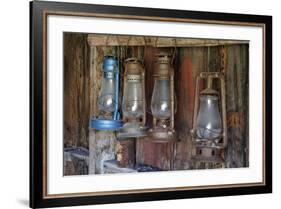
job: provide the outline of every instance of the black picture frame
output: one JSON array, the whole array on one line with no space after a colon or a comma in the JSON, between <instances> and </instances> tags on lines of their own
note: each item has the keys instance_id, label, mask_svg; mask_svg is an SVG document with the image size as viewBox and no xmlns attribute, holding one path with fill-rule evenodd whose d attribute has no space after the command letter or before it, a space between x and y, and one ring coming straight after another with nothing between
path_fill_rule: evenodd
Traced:
<instances>
[{"instance_id":1,"label":"black picture frame","mask_svg":"<svg viewBox=\"0 0 281 209\"><path fill-rule=\"evenodd\" d=\"M72 206L94 204L119 203L126 202L148 201L189 198L207 197L251 194L268 193L272 193L272 17L268 16L206 12L162 9L142 8L86 4L34 1L30 3L30 208L38 208L64 206ZM236 187L213 188L190 190L179 190L133 193L111 194L93 196L89 195L69 196L65 197L59 196L45 197L44 194L46 183L44 179L45 172L43 168L46 164L44 147L46 145L43 139L46 134L46 127L44 123L46 111L46 101L44 98L44 86L46 83L43 66L46 65L44 58L46 50L43 40L47 29L43 19L48 15L48 11L51 13L61 13L65 15L70 15L79 16L81 13L94 14L124 15L136 19L139 17L171 19L169 18L181 20L187 19L210 22L237 22L251 25L252 23L264 25L265 30L264 51L264 65L265 69L264 86L264 100L265 108L264 127L265 147L264 172L265 176L263 185L256 185Z\"/></svg>"}]
</instances>

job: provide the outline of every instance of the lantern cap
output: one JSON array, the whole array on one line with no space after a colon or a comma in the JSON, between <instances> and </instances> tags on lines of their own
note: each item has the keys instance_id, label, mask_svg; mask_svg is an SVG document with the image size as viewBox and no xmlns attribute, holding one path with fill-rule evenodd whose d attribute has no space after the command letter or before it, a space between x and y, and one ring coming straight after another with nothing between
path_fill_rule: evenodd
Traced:
<instances>
[{"instance_id":1,"label":"lantern cap","mask_svg":"<svg viewBox=\"0 0 281 209\"><path fill-rule=\"evenodd\" d=\"M143 71L143 66L141 61L138 59L134 57L132 57L127 59L126 59L124 64L125 66L125 68L126 74L137 75L138 75L142 74L144 70Z\"/></svg>"},{"instance_id":2,"label":"lantern cap","mask_svg":"<svg viewBox=\"0 0 281 209\"><path fill-rule=\"evenodd\" d=\"M105 72L109 72L114 71L118 72L118 61L116 57L117 56L111 55L105 55L103 61L103 71Z\"/></svg>"},{"instance_id":3,"label":"lantern cap","mask_svg":"<svg viewBox=\"0 0 281 209\"><path fill-rule=\"evenodd\" d=\"M132 58L127 58L124 62L126 63L124 64L131 63L137 63L141 64L142 63L140 59L139 61L139 59L135 57L130 57Z\"/></svg>"},{"instance_id":4,"label":"lantern cap","mask_svg":"<svg viewBox=\"0 0 281 209\"><path fill-rule=\"evenodd\" d=\"M149 130L149 133L150 139L148 139L154 142L163 143L172 142L176 140L176 135L174 130L169 128L166 128L156 127L154 128Z\"/></svg>"},{"instance_id":5,"label":"lantern cap","mask_svg":"<svg viewBox=\"0 0 281 209\"><path fill-rule=\"evenodd\" d=\"M113 131L117 130L121 128L123 124L121 120L110 120L104 119L92 118L90 124L90 128L98 130L104 130Z\"/></svg>"},{"instance_id":6,"label":"lantern cap","mask_svg":"<svg viewBox=\"0 0 281 209\"><path fill-rule=\"evenodd\" d=\"M161 64L169 64L171 63L172 55L169 53L162 52L155 55L155 62Z\"/></svg>"},{"instance_id":7,"label":"lantern cap","mask_svg":"<svg viewBox=\"0 0 281 209\"><path fill-rule=\"evenodd\" d=\"M167 53L160 53L155 55L156 59L155 59L154 76L159 78L162 79L168 79L173 73L173 68L171 66L171 55Z\"/></svg>"},{"instance_id":8,"label":"lantern cap","mask_svg":"<svg viewBox=\"0 0 281 209\"><path fill-rule=\"evenodd\" d=\"M219 95L219 92L215 90L210 88L207 88L203 90L200 92L200 95L211 95L209 96L214 95Z\"/></svg>"}]
</instances>

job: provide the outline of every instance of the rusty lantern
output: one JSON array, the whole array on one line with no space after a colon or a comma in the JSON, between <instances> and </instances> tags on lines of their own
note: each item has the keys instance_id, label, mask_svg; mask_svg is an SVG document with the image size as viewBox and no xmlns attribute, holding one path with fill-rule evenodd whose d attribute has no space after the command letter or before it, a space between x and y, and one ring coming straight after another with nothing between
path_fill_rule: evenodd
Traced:
<instances>
[{"instance_id":1,"label":"rusty lantern","mask_svg":"<svg viewBox=\"0 0 281 209\"><path fill-rule=\"evenodd\" d=\"M196 79L195 101L193 119L193 128L191 131L193 142L197 152L193 155L193 159L198 161L205 162L224 162L222 155L222 151L227 145L227 131L226 110L225 87L225 83L224 78L222 73L216 72L202 72ZM213 89L213 83L216 82L217 90ZM203 91L201 87L205 88ZM205 83L205 87L203 87Z\"/></svg>"},{"instance_id":2,"label":"rusty lantern","mask_svg":"<svg viewBox=\"0 0 281 209\"><path fill-rule=\"evenodd\" d=\"M145 127L146 119L146 111L145 88L145 71L142 62L136 58L130 58L125 60L124 80L123 85L123 91L122 110L124 126L120 129L117 135L117 139L124 139L134 137L143 137L147 135L147 128Z\"/></svg>"},{"instance_id":3,"label":"rusty lantern","mask_svg":"<svg viewBox=\"0 0 281 209\"><path fill-rule=\"evenodd\" d=\"M175 139L174 134L175 134L174 127L174 70L171 64L172 60L170 54L161 53L156 55L154 70L154 85L153 92L151 100L151 110L153 117L153 128L149 132L152 139L156 141L163 142L169 141Z\"/></svg>"}]
</instances>

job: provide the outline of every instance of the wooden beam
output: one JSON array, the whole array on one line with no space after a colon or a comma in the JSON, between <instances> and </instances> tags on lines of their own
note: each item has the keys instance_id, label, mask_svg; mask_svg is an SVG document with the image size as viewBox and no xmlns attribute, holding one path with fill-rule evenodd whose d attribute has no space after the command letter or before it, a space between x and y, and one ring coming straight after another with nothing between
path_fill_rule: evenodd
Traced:
<instances>
[{"instance_id":1,"label":"wooden beam","mask_svg":"<svg viewBox=\"0 0 281 209\"><path fill-rule=\"evenodd\" d=\"M90 46L141 46L166 47L187 47L210 46L228 45L239 44L246 44L250 41L242 40L225 40L205 39L183 38L156 37L144 36L137 36L115 35L110 35L92 34L88 34L88 42Z\"/></svg>"}]
</instances>

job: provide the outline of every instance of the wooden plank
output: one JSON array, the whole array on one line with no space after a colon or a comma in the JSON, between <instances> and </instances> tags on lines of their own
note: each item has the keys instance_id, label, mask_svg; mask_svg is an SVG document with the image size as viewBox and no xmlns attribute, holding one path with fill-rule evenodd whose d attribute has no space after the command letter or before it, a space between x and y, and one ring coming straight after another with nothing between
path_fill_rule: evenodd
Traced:
<instances>
[{"instance_id":1,"label":"wooden plank","mask_svg":"<svg viewBox=\"0 0 281 209\"><path fill-rule=\"evenodd\" d=\"M123 167L133 167L135 164L135 139L133 138L128 138L130 139L125 139L118 142L117 145L117 154L116 158L118 166Z\"/></svg>"},{"instance_id":2,"label":"wooden plank","mask_svg":"<svg viewBox=\"0 0 281 209\"><path fill-rule=\"evenodd\" d=\"M226 75L227 112L228 116L228 146L225 155L227 162L226 167L244 167L249 165L249 151L248 146L249 142L248 123L249 122L248 117L249 112L248 109L249 102L248 101L249 94L248 91L248 74L249 76L248 67L248 45L236 45L234 46L227 46L228 59Z\"/></svg>"},{"instance_id":3,"label":"wooden plank","mask_svg":"<svg viewBox=\"0 0 281 209\"><path fill-rule=\"evenodd\" d=\"M147 165L150 166L155 167L161 170L171 170L171 161L173 158L173 154L171 149L173 149L173 144L171 143L161 143L153 141L148 137L144 139L139 139L137 142L137 152L136 154L137 164Z\"/></svg>"},{"instance_id":4,"label":"wooden plank","mask_svg":"<svg viewBox=\"0 0 281 209\"><path fill-rule=\"evenodd\" d=\"M143 46L145 45L155 47L175 47L173 46L181 47L216 46L227 45L240 44L249 43L248 41L240 40L224 40L204 39L182 38L174 38L164 37L166 38L147 36L133 36L117 35L119 36L113 35L90 34L89 33L88 40L89 44L93 46Z\"/></svg>"},{"instance_id":5,"label":"wooden plank","mask_svg":"<svg viewBox=\"0 0 281 209\"><path fill-rule=\"evenodd\" d=\"M88 138L89 106L90 102L89 97L89 91L88 84L90 75L89 74L89 49L87 41L87 36L83 34L64 33L64 83L63 81L64 88L64 133L64 146L79 146L88 147Z\"/></svg>"},{"instance_id":6,"label":"wooden plank","mask_svg":"<svg viewBox=\"0 0 281 209\"><path fill-rule=\"evenodd\" d=\"M191 48L179 48L179 57L180 67L178 72L176 72L176 81L177 109L175 126L178 139L176 148L175 167L178 169L191 169L194 167L192 159L191 159L194 147L193 148L190 132L192 128L193 111L194 107L195 91L195 84L196 76L201 72L207 70L207 60L206 47L195 47Z\"/></svg>"}]
</instances>

